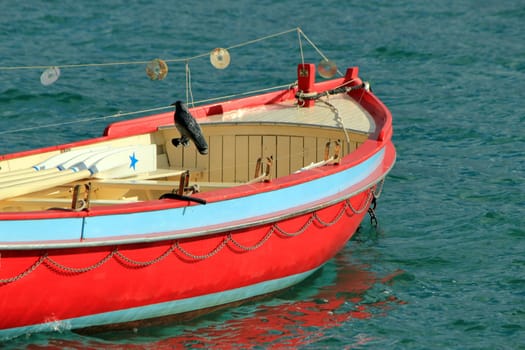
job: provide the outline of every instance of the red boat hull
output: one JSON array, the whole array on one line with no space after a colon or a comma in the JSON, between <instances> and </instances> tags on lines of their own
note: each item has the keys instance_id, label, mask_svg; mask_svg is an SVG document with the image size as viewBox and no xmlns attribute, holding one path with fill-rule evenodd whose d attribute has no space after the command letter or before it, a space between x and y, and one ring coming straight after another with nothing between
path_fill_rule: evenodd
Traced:
<instances>
[{"instance_id":1,"label":"red boat hull","mask_svg":"<svg viewBox=\"0 0 525 350\"><path fill-rule=\"evenodd\" d=\"M372 199L372 188L349 199L319 210L281 221L236 231L219 233L212 236L117 246L32 251L16 250L3 252L1 259L10 263L3 264L0 278L5 282L2 288L0 329L6 329L74 319L84 316L101 314L143 307L154 304L178 301L259 284L268 281L283 279L291 275L313 272L336 254L352 236L366 213ZM250 297L274 291L261 288L252 289ZM106 324L119 323L109 317Z\"/></svg>"}]
</instances>

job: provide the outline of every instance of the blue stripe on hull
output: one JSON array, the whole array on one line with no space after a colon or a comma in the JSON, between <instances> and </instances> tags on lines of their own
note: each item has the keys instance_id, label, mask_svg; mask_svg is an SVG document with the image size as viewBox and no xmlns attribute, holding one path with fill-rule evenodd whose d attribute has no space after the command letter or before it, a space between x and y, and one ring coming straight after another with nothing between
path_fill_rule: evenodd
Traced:
<instances>
[{"instance_id":1,"label":"blue stripe on hull","mask_svg":"<svg viewBox=\"0 0 525 350\"><path fill-rule=\"evenodd\" d=\"M364 162L343 171L311 181L273 191L265 192L235 199L210 203L206 205L194 206L172 209L116 215L87 216L82 227L82 219L52 219L0 221L0 242L41 242L51 240L103 239L107 237L128 236L137 236L157 233L189 230L212 226L223 225L229 223L267 215L317 201L343 191L363 180L381 164L386 150L383 149Z\"/></svg>"},{"instance_id":2,"label":"blue stripe on hull","mask_svg":"<svg viewBox=\"0 0 525 350\"><path fill-rule=\"evenodd\" d=\"M321 267L302 273L231 290L194 297L185 299L116 311L58 321L52 321L47 323L32 326L20 327L4 330L0 330L0 340L5 340L27 334L43 332L50 332L84 328L94 326L108 325L129 322L172 315L214 307L243 300L273 292L287 288L300 282L308 277Z\"/></svg>"},{"instance_id":3,"label":"blue stripe on hull","mask_svg":"<svg viewBox=\"0 0 525 350\"><path fill-rule=\"evenodd\" d=\"M0 242L29 242L47 240L65 240L74 239L78 240L82 231L83 222L83 218L57 218L53 219L31 220L22 220L4 221L0 220Z\"/></svg>"}]
</instances>

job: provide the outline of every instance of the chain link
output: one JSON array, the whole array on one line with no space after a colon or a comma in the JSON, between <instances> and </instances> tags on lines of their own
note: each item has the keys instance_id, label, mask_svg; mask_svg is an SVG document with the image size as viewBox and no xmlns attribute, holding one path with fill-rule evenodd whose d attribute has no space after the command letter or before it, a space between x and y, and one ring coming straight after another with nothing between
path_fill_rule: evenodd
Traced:
<instances>
[{"instance_id":1,"label":"chain link","mask_svg":"<svg viewBox=\"0 0 525 350\"><path fill-rule=\"evenodd\" d=\"M112 251L105 257L98 262L90 266L82 268L69 267L59 263L54 260L48 256L46 258L46 263L50 265L50 267L64 271L70 273L78 274L88 272L93 270L101 266L112 258L115 254L117 250L116 249Z\"/></svg>"},{"instance_id":2,"label":"chain link","mask_svg":"<svg viewBox=\"0 0 525 350\"><path fill-rule=\"evenodd\" d=\"M123 261L130 265L134 265L142 267L146 267L157 263L163 260L164 259L171 253L176 249L176 245L172 244L166 251L158 257L148 261L140 261L132 259L126 256L116 249L115 250L115 254Z\"/></svg>"},{"instance_id":3,"label":"chain link","mask_svg":"<svg viewBox=\"0 0 525 350\"><path fill-rule=\"evenodd\" d=\"M368 189L368 194L361 209L355 209L351 203L349 198L345 201L341 209L331 221L325 221L320 218L318 212L312 212L308 219L297 231L293 232L285 230L278 224L274 223L264 237L253 246L245 246L234 239L231 233L224 237L220 244L207 254L199 255L191 253L181 247L177 240L163 253L159 256L148 261L139 261L126 256L115 247L110 253L95 264L82 268L70 267L62 264L49 257L45 252L36 262L23 272L11 278L0 279L0 285L12 283L17 281L25 277L37 269L40 265L45 264L55 271L59 271L75 274L85 273L97 269L114 257L118 257L122 261L130 265L145 267L155 264L163 260L177 249L186 256L195 260L202 260L210 258L222 250L229 242L239 249L246 251L253 251L263 246L270 238L275 233L288 237L294 237L303 234L315 221L323 227L329 227L339 222L345 213L350 216L347 209L351 210L353 214L361 214L366 210L371 202L372 198L377 198L376 190L378 186ZM383 180L380 187L379 194L381 192Z\"/></svg>"},{"instance_id":4,"label":"chain link","mask_svg":"<svg viewBox=\"0 0 525 350\"><path fill-rule=\"evenodd\" d=\"M292 232L288 232L284 230L279 226L278 226L276 222L273 226L277 232L284 236L290 237L294 237L300 235L305 232L314 221L314 214L312 213L310 217L302 227L297 231L293 233Z\"/></svg>"},{"instance_id":5,"label":"chain link","mask_svg":"<svg viewBox=\"0 0 525 350\"><path fill-rule=\"evenodd\" d=\"M378 199L380 198L383 188L385 180L385 178L384 178L377 184L376 185L374 189L374 193L373 193L375 198ZM379 191L378 189L379 186Z\"/></svg>"},{"instance_id":6,"label":"chain link","mask_svg":"<svg viewBox=\"0 0 525 350\"><path fill-rule=\"evenodd\" d=\"M367 210L368 205L371 203L371 199L373 198L373 193L372 189L370 189L367 196L366 201L365 199L364 204L361 209L355 209L352 204L349 197L346 202L348 206L354 214L360 214Z\"/></svg>"},{"instance_id":7,"label":"chain link","mask_svg":"<svg viewBox=\"0 0 525 350\"><path fill-rule=\"evenodd\" d=\"M202 255L195 255L186 251L186 250L181 247L180 246L178 242L175 242L175 246L185 255L195 260L203 260L212 257L225 247L228 242L228 238L226 237L217 247L213 249L210 253Z\"/></svg>"},{"instance_id":8,"label":"chain link","mask_svg":"<svg viewBox=\"0 0 525 350\"><path fill-rule=\"evenodd\" d=\"M322 226L327 227L331 226L339 221L344 213L345 213L346 201L343 206L343 209L339 211L339 212L332 221L325 221L320 218L317 212L314 212L313 215L315 218Z\"/></svg>"},{"instance_id":9,"label":"chain link","mask_svg":"<svg viewBox=\"0 0 525 350\"><path fill-rule=\"evenodd\" d=\"M253 251L261 247L272 235L274 231L274 227L271 227L267 234L262 238L259 242L252 246L246 246L241 244L232 238L231 232L228 236L229 241L233 243L234 245L242 250L249 251Z\"/></svg>"},{"instance_id":10,"label":"chain link","mask_svg":"<svg viewBox=\"0 0 525 350\"><path fill-rule=\"evenodd\" d=\"M40 257L33 265L23 272L18 275L11 278L4 279L0 279L0 285L4 284L8 284L16 281L23 278L33 272L36 268L42 264L47 257L47 253L46 253Z\"/></svg>"}]
</instances>

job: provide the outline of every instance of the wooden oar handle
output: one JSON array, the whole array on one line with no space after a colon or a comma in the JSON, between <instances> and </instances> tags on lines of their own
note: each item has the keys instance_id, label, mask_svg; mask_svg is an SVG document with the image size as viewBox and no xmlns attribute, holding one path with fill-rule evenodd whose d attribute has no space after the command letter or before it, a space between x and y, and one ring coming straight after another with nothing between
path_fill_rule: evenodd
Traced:
<instances>
[{"instance_id":1,"label":"wooden oar handle","mask_svg":"<svg viewBox=\"0 0 525 350\"><path fill-rule=\"evenodd\" d=\"M23 168L25 169L10 170L3 172L0 173L0 181L2 181L5 179L14 178L21 175L29 174L33 174L37 172L38 171L34 168Z\"/></svg>"},{"instance_id":2,"label":"wooden oar handle","mask_svg":"<svg viewBox=\"0 0 525 350\"><path fill-rule=\"evenodd\" d=\"M0 200L8 198L16 197L30 193L39 191L66 184L70 182L77 181L91 176L91 172L88 170L84 170L76 172L69 170L65 170L57 174L52 177L44 179L37 178L32 181L8 187L0 188Z\"/></svg>"},{"instance_id":3,"label":"wooden oar handle","mask_svg":"<svg viewBox=\"0 0 525 350\"><path fill-rule=\"evenodd\" d=\"M12 197L16 197L30 193L44 190L94 176L105 178L115 178L132 176L140 172L156 171L156 144L146 144L105 150L101 152L88 152L89 156L80 163L75 162L79 159L75 156L71 162L75 164L70 168L56 172L42 170L43 174L37 175L41 172L31 173L35 176L24 177L21 179L5 181L0 181L0 200Z\"/></svg>"},{"instance_id":4,"label":"wooden oar handle","mask_svg":"<svg viewBox=\"0 0 525 350\"><path fill-rule=\"evenodd\" d=\"M47 169L36 172L26 173L15 176L10 177L0 178L0 188L11 187L16 185L35 181L36 179L43 180L49 177L54 177L59 172L59 168L50 168L52 169Z\"/></svg>"}]
</instances>

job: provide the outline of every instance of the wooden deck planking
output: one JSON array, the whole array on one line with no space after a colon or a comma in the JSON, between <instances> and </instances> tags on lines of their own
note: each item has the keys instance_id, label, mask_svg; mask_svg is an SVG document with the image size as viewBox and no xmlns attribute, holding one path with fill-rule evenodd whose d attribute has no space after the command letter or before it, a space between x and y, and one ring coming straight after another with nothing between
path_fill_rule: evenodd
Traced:
<instances>
[{"instance_id":1,"label":"wooden deck planking","mask_svg":"<svg viewBox=\"0 0 525 350\"><path fill-rule=\"evenodd\" d=\"M250 179L249 156L249 137L245 135L236 136L235 141L236 149L241 149L246 151L244 152L240 152L236 153L235 162L235 177L236 181L242 182L246 182Z\"/></svg>"},{"instance_id":2,"label":"wooden deck planking","mask_svg":"<svg viewBox=\"0 0 525 350\"><path fill-rule=\"evenodd\" d=\"M292 102L269 106L260 107L229 112L223 114L200 119L199 123L213 123L229 121L232 122L249 122L253 121L268 122L305 123L335 127L339 127L341 123L337 120L336 116L329 106L317 100L315 104L312 108L298 108ZM342 122L346 129L360 132L369 133L373 132L375 128L375 124L371 115L352 99L344 94L334 96L330 97L327 101L335 107L336 107L342 119Z\"/></svg>"}]
</instances>

